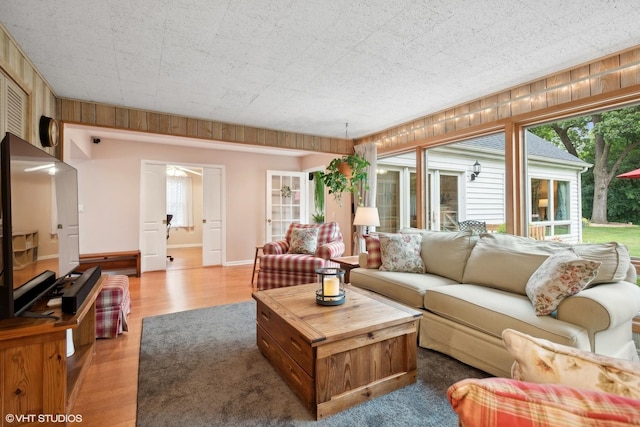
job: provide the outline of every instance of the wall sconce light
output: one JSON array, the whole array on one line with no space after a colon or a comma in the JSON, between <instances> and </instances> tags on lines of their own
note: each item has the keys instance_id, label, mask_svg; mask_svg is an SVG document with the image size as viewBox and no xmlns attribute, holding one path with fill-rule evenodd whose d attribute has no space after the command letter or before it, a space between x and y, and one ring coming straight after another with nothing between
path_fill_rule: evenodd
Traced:
<instances>
[{"instance_id":1,"label":"wall sconce light","mask_svg":"<svg viewBox=\"0 0 640 427\"><path fill-rule=\"evenodd\" d=\"M474 164L473 165L473 171L470 176L471 181L474 181L481 171L481 164L476 160Z\"/></svg>"}]
</instances>

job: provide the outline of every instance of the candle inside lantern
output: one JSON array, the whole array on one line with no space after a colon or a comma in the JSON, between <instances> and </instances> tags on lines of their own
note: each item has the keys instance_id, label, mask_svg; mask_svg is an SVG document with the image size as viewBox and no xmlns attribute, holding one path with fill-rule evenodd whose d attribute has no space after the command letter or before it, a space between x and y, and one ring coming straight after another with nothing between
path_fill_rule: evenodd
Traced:
<instances>
[{"instance_id":1,"label":"candle inside lantern","mask_svg":"<svg viewBox=\"0 0 640 427\"><path fill-rule=\"evenodd\" d=\"M334 277L325 277L323 283L323 292L324 296L340 296L340 281L338 277L332 276Z\"/></svg>"}]
</instances>

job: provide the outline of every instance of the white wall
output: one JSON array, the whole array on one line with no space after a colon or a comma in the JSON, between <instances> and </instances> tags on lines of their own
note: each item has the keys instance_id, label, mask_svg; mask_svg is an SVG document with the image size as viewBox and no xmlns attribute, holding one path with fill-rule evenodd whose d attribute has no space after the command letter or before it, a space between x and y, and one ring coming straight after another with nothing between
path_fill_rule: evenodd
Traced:
<instances>
[{"instance_id":1,"label":"white wall","mask_svg":"<svg viewBox=\"0 0 640 427\"><path fill-rule=\"evenodd\" d=\"M226 201L227 233L226 264L252 261L256 245L264 243L265 235L265 212L266 170L300 171L311 166L328 164L334 156L317 154L303 158L166 145L102 139L100 143L91 145L90 159L67 159L68 163L77 168L79 176L79 205L84 209L80 216L80 253L110 252L139 249L140 211L140 173L142 160L152 160L176 164L213 165L224 165L226 172ZM346 202L342 208L328 204L327 211L329 221L334 214L342 229L349 234L350 224L349 206Z\"/></svg>"}]
</instances>

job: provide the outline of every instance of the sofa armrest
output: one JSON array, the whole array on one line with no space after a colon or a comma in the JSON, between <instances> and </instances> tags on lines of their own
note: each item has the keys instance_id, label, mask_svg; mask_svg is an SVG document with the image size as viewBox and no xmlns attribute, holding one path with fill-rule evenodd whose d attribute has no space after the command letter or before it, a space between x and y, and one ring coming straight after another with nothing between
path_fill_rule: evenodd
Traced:
<instances>
[{"instance_id":1,"label":"sofa armrest","mask_svg":"<svg viewBox=\"0 0 640 427\"><path fill-rule=\"evenodd\" d=\"M358 259L359 261L359 266L366 268L367 268L368 258L368 252L364 251L366 252L361 252Z\"/></svg>"},{"instance_id":2,"label":"sofa armrest","mask_svg":"<svg viewBox=\"0 0 640 427\"><path fill-rule=\"evenodd\" d=\"M562 301L558 307L557 319L581 326L588 330L590 334L607 329L612 329L621 324L628 322L640 312L640 286L627 282L618 282L607 284L601 284L584 290Z\"/></svg>"},{"instance_id":3,"label":"sofa armrest","mask_svg":"<svg viewBox=\"0 0 640 427\"><path fill-rule=\"evenodd\" d=\"M632 284L637 282L638 276L637 274L635 265L631 262L627 271L627 275L624 280L624 281L632 283Z\"/></svg>"},{"instance_id":4,"label":"sofa armrest","mask_svg":"<svg viewBox=\"0 0 640 427\"><path fill-rule=\"evenodd\" d=\"M345 250L345 243L341 240L327 243L318 247L314 256L322 258L326 260L336 257L340 257L344 254Z\"/></svg>"},{"instance_id":5,"label":"sofa armrest","mask_svg":"<svg viewBox=\"0 0 640 427\"><path fill-rule=\"evenodd\" d=\"M267 243L263 246L263 254L268 255L277 255L286 254L289 249L289 242L285 240L278 240L280 241L275 241Z\"/></svg>"}]
</instances>

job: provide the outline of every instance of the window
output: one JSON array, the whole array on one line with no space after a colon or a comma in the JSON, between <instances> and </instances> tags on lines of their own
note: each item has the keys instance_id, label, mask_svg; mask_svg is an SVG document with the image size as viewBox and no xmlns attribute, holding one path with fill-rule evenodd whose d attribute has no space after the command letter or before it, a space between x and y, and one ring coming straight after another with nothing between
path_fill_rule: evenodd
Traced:
<instances>
[{"instance_id":1,"label":"window","mask_svg":"<svg viewBox=\"0 0 640 427\"><path fill-rule=\"evenodd\" d=\"M167 176L166 196L167 206L167 214L173 215L171 223L172 227L193 227L192 190L192 184L190 176Z\"/></svg>"},{"instance_id":2,"label":"window","mask_svg":"<svg viewBox=\"0 0 640 427\"><path fill-rule=\"evenodd\" d=\"M532 223L541 222L545 224L535 224L535 226L544 226L545 230L544 236L554 236L567 235L571 234L570 182L566 181L549 179L531 178L531 219Z\"/></svg>"},{"instance_id":3,"label":"window","mask_svg":"<svg viewBox=\"0 0 640 427\"><path fill-rule=\"evenodd\" d=\"M380 225L376 230L380 232L397 232L400 228L400 171L385 170L377 174L377 186L376 205L378 209L380 221Z\"/></svg>"},{"instance_id":4,"label":"window","mask_svg":"<svg viewBox=\"0 0 640 427\"><path fill-rule=\"evenodd\" d=\"M416 175L414 166L397 166L398 161L393 165L393 159L386 159L382 160L378 160L377 181L376 202L380 219L380 226L375 229L380 232L397 232L404 227L417 227L416 200ZM406 154L403 161L408 162ZM415 163L415 159L411 162Z\"/></svg>"}]
</instances>

